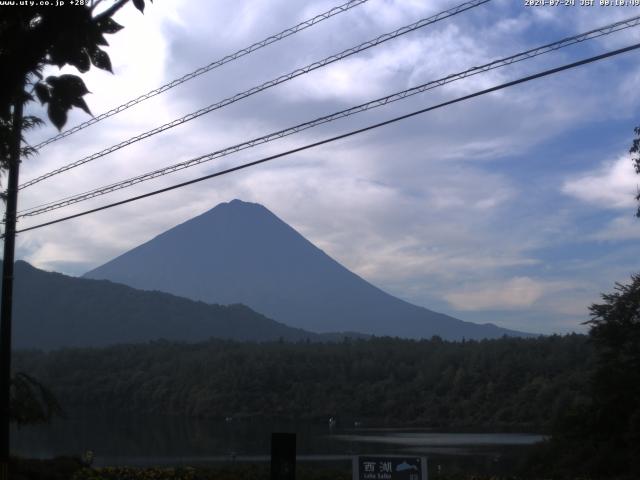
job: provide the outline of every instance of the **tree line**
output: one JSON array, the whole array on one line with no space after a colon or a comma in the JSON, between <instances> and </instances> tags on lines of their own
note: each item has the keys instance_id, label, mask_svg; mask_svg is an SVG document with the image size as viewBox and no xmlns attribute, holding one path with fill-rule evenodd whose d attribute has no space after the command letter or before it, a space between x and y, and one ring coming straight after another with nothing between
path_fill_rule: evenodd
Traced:
<instances>
[{"instance_id":1,"label":"tree line","mask_svg":"<svg viewBox=\"0 0 640 480\"><path fill-rule=\"evenodd\" d=\"M407 424L443 428L467 428L549 430L561 413L589 403L588 378L593 359L593 349L586 336L574 334L526 339L505 337L497 340L446 342L437 337L418 341L393 338L347 339L340 343L280 342L256 343L215 340L192 344L163 341L101 348L65 349L50 352L24 351L15 353L16 369L32 375L50 387L69 415L76 409L134 413L152 413L216 418L233 417L278 417L324 421L331 417L381 424Z\"/></svg>"}]
</instances>

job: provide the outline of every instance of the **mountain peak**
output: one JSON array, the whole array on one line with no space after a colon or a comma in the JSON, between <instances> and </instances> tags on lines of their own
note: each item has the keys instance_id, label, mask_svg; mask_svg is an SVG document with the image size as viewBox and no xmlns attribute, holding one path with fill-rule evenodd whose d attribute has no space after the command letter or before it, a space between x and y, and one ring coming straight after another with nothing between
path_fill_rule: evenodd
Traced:
<instances>
[{"instance_id":1,"label":"mountain peak","mask_svg":"<svg viewBox=\"0 0 640 480\"><path fill-rule=\"evenodd\" d=\"M232 219L236 220L254 220L261 217L265 219L279 220L276 216L265 207L258 203L248 202L238 199L234 199L228 202L223 202L218 204L214 207L203 213L183 223L182 225L197 221L216 221L222 218L228 220Z\"/></svg>"},{"instance_id":2,"label":"mountain peak","mask_svg":"<svg viewBox=\"0 0 640 480\"><path fill-rule=\"evenodd\" d=\"M220 205L239 206L253 206L257 207L264 208L262 205L257 203L244 201L237 198L225 203L221 203Z\"/></svg>"},{"instance_id":3,"label":"mountain peak","mask_svg":"<svg viewBox=\"0 0 640 480\"><path fill-rule=\"evenodd\" d=\"M223 202L217 205L210 210L211 211L218 209L232 208L236 209L247 208L257 208L266 210L266 208L260 204L257 203L244 201L240 199L234 199L228 202Z\"/></svg>"}]
</instances>

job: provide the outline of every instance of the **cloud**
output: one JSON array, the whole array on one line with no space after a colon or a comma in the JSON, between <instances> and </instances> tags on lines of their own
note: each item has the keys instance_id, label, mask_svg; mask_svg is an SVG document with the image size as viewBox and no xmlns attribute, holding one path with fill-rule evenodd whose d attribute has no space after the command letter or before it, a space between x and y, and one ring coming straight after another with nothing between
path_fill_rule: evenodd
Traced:
<instances>
[{"instance_id":1,"label":"cloud","mask_svg":"<svg viewBox=\"0 0 640 480\"><path fill-rule=\"evenodd\" d=\"M610 221L608 223L602 230L591 235L590 239L604 241L613 241L636 240L640 239L640 221L631 215L625 216L617 217Z\"/></svg>"},{"instance_id":2,"label":"cloud","mask_svg":"<svg viewBox=\"0 0 640 480\"><path fill-rule=\"evenodd\" d=\"M444 297L456 311L461 313L485 311L495 315L502 313L514 319L512 327L527 331L542 331L568 332L575 331L584 332L586 328L581 324L589 318L589 305L600 300L601 286L589 280L570 278L559 279L547 278L534 278L523 276L485 282L478 286L471 285L446 293Z\"/></svg>"},{"instance_id":3,"label":"cloud","mask_svg":"<svg viewBox=\"0 0 640 480\"><path fill-rule=\"evenodd\" d=\"M450 293L445 296L448 302L457 309L462 311L477 310L508 310L528 308L532 306L544 293L544 286L539 282L527 277L515 277L505 282L495 283L489 286L485 285L479 288Z\"/></svg>"},{"instance_id":4,"label":"cloud","mask_svg":"<svg viewBox=\"0 0 640 480\"><path fill-rule=\"evenodd\" d=\"M638 188L639 178L634 169L629 155L623 155L612 161L606 162L595 170L580 174L571 179L566 180L562 186L562 192L579 200L600 208L611 209L631 209L635 204L635 197Z\"/></svg>"},{"instance_id":5,"label":"cloud","mask_svg":"<svg viewBox=\"0 0 640 480\"><path fill-rule=\"evenodd\" d=\"M313 99L321 100L334 99L344 102L365 101L435 80L454 73L463 71L474 65L484 64L490 60L488 51L453 24L446 25L423 32L415 32L394 40L383 46L333 64L298 80L282 96L290 100ZM499 82L505 75L497 71L492 71L476 78L473 82L455 82L441 87L444 92L465 93L480 88L485 88Z\"/></svg>"}]
</instances>

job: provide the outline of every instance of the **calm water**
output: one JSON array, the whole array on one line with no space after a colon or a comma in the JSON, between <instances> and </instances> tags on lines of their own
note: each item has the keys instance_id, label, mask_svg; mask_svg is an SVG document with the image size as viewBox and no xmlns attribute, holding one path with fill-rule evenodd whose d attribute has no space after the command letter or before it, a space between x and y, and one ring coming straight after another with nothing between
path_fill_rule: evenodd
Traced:
<instances>
[{"instance_id":1,"label":"calm water","mask_svg":"<svg viewBox=\"0 0 640 480\"><path fill-rule=\"evenodd\" d=\"M272 422L243 420L221 421L159 416L108 416L95 414L81 418L58 420L47 426L29 427L13 430L12 451L16 454L29 457L46 458L62 455L77 455L87 450L95 452L95 465L192 465L235 461L240 462L252 462L267 461L270 448L270 433L276 431L297 433L297 452L300 461L321 461L347 465L353 455L377 453L423 455L428 457L432 466L441 465L450 470L471 470L481 473L502 473L509 470L530 445L543 439L542 435L505 433L478 434L474 433L443 433L421 430L357 427L339 425L331 430L327 424Z\"/></svg>"}]
</instances>

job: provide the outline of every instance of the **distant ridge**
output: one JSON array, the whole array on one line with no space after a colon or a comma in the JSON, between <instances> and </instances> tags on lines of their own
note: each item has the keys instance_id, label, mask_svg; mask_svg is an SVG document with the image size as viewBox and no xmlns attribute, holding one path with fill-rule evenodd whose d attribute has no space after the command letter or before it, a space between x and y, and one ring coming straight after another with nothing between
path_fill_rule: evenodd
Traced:
<instances>
[{"instance_id":1,"label":"distant ridge","mask_svg":"<svg viewBox=\"0 0 640 480\"><path fill-rule=\"evenodd\" d=\"M262 205L235 200L222 204L165 232L99 267L85 274L85 278L105 279L146 290L157 290L209 303L231 304L242 303L276 320L291 326L315 332L348 331L413 338L429 338L435 334L449 340L493 338L505 335L524 336L528 334L498 327L492 324L478 324L467 322L411 304L386 293L353 273L328 256Z\"/></svg>"},{"instance_id":2,"label":"distant ridge","mask_svg":"<svg viewBox=\"0 0 640 480\"><path fill-rule=\"evenodd\" d=\"M64 347L94 347L128 343L136 343L162 339L174 341L199 342L213 338L249 341L287 340L333 341L344 338L342 334L320 335L287 326L267 318L243 305L220 306L202 303L160 292L142 291L107 281L99 281L72 277L40 270L22 261L17 261L15 270L16 276L14 295L13 344L16 349L32 348L49 350Z\"/></svg>"}]
</instances>

